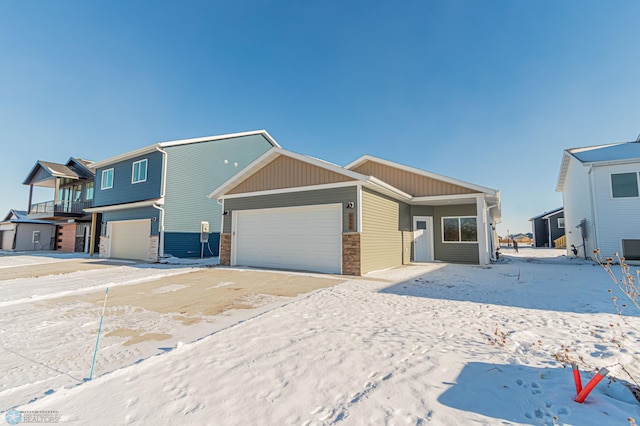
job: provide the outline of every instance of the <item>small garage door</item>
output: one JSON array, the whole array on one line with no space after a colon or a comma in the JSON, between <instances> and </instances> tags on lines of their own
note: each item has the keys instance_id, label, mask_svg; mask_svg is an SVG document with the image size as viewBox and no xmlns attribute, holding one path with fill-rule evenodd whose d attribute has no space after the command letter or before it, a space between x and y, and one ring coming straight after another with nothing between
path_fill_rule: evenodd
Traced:
<instances>
[{"instance_id":1,"label":"small garage door","mask_svg":"<svg viewBox=\"0 0 640 426\"><path fill-rule=\"evenodd\" d=\"M323 272L328 273L341 273L342 259L342 204L337 204L238 211L233 211L234 235L232 243L234 257L231 264L251 266Z\"/></svg>"},{"instance_id":2,"label":"small garage door","mask_svg":"<svg viewBox=\"0 0 640 426\"><path fill-rule=\"evenodd\" d=\"M109 257L116 258L149 260L149 247L151 223L151 219L143 219L139 220L117 221L108 221L108 233L110 241Z\"/></svg>"}]
</instances>

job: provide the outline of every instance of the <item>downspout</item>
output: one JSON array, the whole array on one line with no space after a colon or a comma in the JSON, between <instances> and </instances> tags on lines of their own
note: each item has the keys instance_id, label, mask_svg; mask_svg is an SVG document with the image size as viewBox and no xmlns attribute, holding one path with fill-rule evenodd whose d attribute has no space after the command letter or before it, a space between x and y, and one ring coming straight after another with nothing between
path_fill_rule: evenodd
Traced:
<instances>
[{"instance_id":1,"label":"downspout","mask_svg":"<svg viewBox=\"0 0 640 426\"><path fill-rule=\"evenodd\" d=\"M478 194L476 197L476 215L477 219L480 223L476 227L478 239L479 261L480 266L484 267L488 266L490 262L487 256L489 250L488 247L487 231L486 202L483 194Z\"/></svg>"},{"instance_id":2,"label":"downspout","mask_svg":"<svg viewBox=\"0 0 640 426\"><path fill-rule=\"evenodd\" d=\"M598 249L599 244L597 220L597 212L595 208L594 191L594 187L593 166L589 165L588 175L589 179L589 188L590 206L592 223L593 235L593 245L592 250ZM585 258L587 257L586 242L583 248ZM589 239L589 235L587 233L587 239ZM591 258L591 256L588 257Z\"/></svg>"},{"instance_id":3,"label":"downspout","mask_svg":"<svg viewBox=\"0 0 640 426\"><path fill-rule=\"evenodd\" d=\"M496 251L500 244L496 245L497 241L496 240L496 232L497 224L491 215L491 210L498 207L499 203L487 205L486 210L489 214L489 218L488 218L491 229L490 242L491 240L490 249L490 259L494 261L498 261L498 257Z\"/></svg>"},{"instance_id":4,"label":"downspout","mask_svg":"<svg viewBox=\"0 0 640 426\"><path fill-rule=\"evenodd\" d=\"M216 203L221 206L221 212L220 235L220 240L223 233L224 227L224 199L216 199Z\"/></svg>"},{"instance_id":5,"label":"downspout","mask_svg":"<svg viewBox=\"0 0 640 426\"><path fill-rule=\"evenodd\" d=\"M164 219L165 213L164 208L159 205L154 203L152 207L156 208L160 211L159 230L160 231L159 236L159 257L163 257L164 255Z\"/></svg>"},{"instance_id":6,"label":"downspout","mask_svg":"<svg viewBox=\"0 0 640 426\"><path fill-rule=\"evenodd\" d=\"M548 234L549 248L552 248L552 243L553 243L552 239L551 224L551 219L550 217L545 220L547 220Z\"/></svg>"},{"instance_id":7,"label":"downspout","mask_svg":"<svg viewBox=\"0 0 640 426\"><path fill-rule=\"evenodd\" d=\"M164 248L165 216L165 212L164 208L157 204L155 204L152 206L160 211L159 232L159 257L164 257ZM156 150L162 153L163 157L162 178L161 187L161 191L160 198L164 201L166 190L166 184L167 164L168 156L167 152L162 149L158 146L156 146Z\"/></svg>"}]
</instances>

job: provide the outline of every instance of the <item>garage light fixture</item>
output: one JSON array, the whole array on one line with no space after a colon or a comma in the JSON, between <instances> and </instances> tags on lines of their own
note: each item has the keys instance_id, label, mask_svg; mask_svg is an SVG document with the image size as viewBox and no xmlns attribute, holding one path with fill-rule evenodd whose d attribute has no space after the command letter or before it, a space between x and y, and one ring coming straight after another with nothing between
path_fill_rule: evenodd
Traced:
<instances>
[{"instance_id":1,"label":"garage light fixture","mask_svg":"<svg viewBox=\"0 0 640 426\"><path fill-rule=\"evenodd\" d=\"M353 209L355 207L355 203L351 201L347 203L346 208L351 209Z\"/></svg>"}]
</instances>

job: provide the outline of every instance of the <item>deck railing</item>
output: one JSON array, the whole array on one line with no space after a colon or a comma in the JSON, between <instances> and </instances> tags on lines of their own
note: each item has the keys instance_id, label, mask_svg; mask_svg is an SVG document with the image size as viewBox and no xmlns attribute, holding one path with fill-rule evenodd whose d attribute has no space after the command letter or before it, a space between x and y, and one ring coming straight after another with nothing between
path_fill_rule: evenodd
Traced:
<instances>
[{"instance_id":1,"label":"deck railing","mask_svg":"<svg viewBox=\"0 0 640 426\"><path fill-rule=\"evenodd\" d=\"M91 207L93 201L89 200L90 201L82 201L70 202L64 201L56 204L52 201L48 201L39 203L32 204L29 214L46 214L69 213L83 214L83 209Z\"/></svg>"},{"instance_id":2,"label":"deck railing","mask_svg":"<svg viewBox=\"0 0 640 426\"><path fill-rule=\"evenodd\" d=\"M564 235L558 238L559 239L554 240L555 248L562 249L566 248L566 235Z\"/></svg>"}]
</instances>

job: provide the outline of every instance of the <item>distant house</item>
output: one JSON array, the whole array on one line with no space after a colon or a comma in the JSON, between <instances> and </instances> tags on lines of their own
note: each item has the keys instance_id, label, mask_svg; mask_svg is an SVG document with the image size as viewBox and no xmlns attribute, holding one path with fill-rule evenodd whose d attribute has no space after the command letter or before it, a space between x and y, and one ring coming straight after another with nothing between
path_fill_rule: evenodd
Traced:
<instances>
[{"instance_id":1,"label":"distant house","mask_svg":"<svg viewBox=\"0 0 640 426\"><path fill-rule=\"evenodd\" d=\"M89 168L91 161L71 157L65 164L42 161L37 161L22 184L30 186L29 199L29 208L27 216L28 220L43 220L52 222L56 225L55 236L55 241L52 249L70 252L90 252L90 216L82 210L91 206L94 194L94 172ZM34 187L48 188L52 192L49 200L42 202L33 203Z\"/></svg>"},{"instance_id":2,"label":"distant house","mask_svg":"<svg viewBox=\"0 0 640 426\"><path fill-rule=\"evenodd\" d=\"M578 256L593 257L593 249L600 249L603 256L608 257L618 253L631 261L640 261L640 142L629 142L569 149L564 151L556 190L562 193L563 197L567 248L567 255L574 255L574 247Z\"/></svg>"},{"instance_id":3,"label":"distant house","mask_svg":"<svg viewBox=\"0 0 640 426\"><path fill-rule=\"evenodd\" d=\"M533 243L534 247L555 247L554 241L565 235L564 212L564 208L561 207L541 214L530 219L529 220L532 224Z\"/></svg>"},{"instance_id":4,"label":"distant house","mask_svg":"<svg viewBox=\"0 0 640 426\"><path fill-rule=\"evenodd\" d=\"M511 240L513 241L517 241L519 245L529 245L533 243L533 239L528 234L524 234L520 233L519 234L515 234L511 236Z\"/></svg>"},{"instance_id":5,"label":"distant house","mask_svg":"<svg viewBox=\"0 0 640 426\"><path fill-rule=\"evenodd\" d=\"M9 251L29 251L52 250L54 246L55 225L49 221L33 220L29 220L26 211L16 210L11 210L0 224L0 250Z\"/></svg>"},{"instance_id":6,"label":"distant house","mask_svg":"<svg viewBox=\"0 0 640 426\"><path fill-rule=\"evenodd\" d=\"M221 215L221 206L207 197L212 188L222 184L269 149L280 145L264 130L158 143L93 163L90 168L95 172L95 194L92 206L84 211L101 218L93 220L97 223L101 257L137 259L148 261L157 261L159 257L171 255L178 257L218 256Z\"/></svg>"},{"instance_id":7,"label":"distant house","mask_svg":"<svg viewBox=\"0 0 640 426\"><path fill-rule=\"evenodd\" d=\"M500 191L370 156L364 156L344 167L275 147L271 149L213 191L209 196L224 204L220 254L220 264L303 270L350 275L360 275L373 270L395 267L413 262L444 261L487 265L494 258L497 245L495 227L501 221Z\"/></svg>"}]
</instances>

